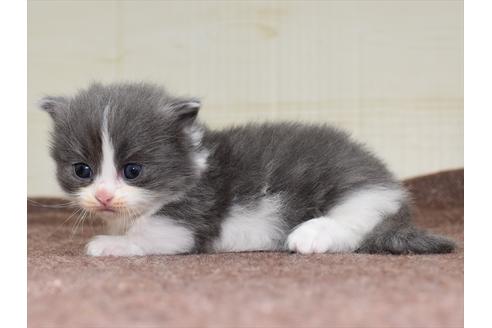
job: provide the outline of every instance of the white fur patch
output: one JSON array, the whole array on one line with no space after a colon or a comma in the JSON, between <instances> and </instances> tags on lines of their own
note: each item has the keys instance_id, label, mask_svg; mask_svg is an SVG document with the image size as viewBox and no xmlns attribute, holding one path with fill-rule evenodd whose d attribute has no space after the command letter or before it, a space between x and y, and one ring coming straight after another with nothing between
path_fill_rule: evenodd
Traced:
<instances>
[{"instance_id":1,"label":"white fur patch","mask_svg":"<svg viewBox=\"0 0 492 328\"><path fill-rule=\"evenodd\" d=\"M208 165L207 161L208 161L209 154L208 150L203 150L192 154L192 159L194 163L196 170L197 174L199 175L207 169Z\"/></svg>"},{"instance_id":2,"label":"white fur patch","mask_svg":"<svg viewBox=\"0 0 492 328\"><path fill-rule=\"evenodd\" d=\"M190 138L192 143L194 147L200 147L204 132L202 128L198 125L196 123L185 129L185 133L187 133Z\"/></svg>"},{"instance_id":3,"label":"white fur patch","mask_svg":"<svg viewBox=\"0 0 492 328\"><path fill-rule=\"evenodd\" d=\"M95 237L88 243L86 247L86 251L87 255L94 256L141 256L145 255L142 249L137 245L133 243L125 236L114 236L100 235Z\"/></svg>"},{"instance_id":4,"label":"white fur patch","mask_svg":"<svg viewBox=\"0 0 492 328\"><path fill-rule=\"evenodd\" d=\"M125 235L121 236L97 236L90 241L87 246L87 254L93 256L133 256L159 254L176 254L185 253L191 251L194 245L194 239L192 231L178 224L174 221L168 218L161 216L155 216L151 217L145 217L138 219Z\"/></svg>"},{"instance_id":5,"label":"white fur patch","mask_svg":"<svg viewBox=\"0 0 492 328\"><path fill-rule=\"evenodd\" d=\"M329 211L326 216L312 219L301 224L287 237L287 245L289 250L301 253L348 252L356 250L366 235L387 215L392 214L398 211L405 196L404 192L400 189L390 189L379 187L375 187L357 191L349 195L337 205Z\"/></svg>"},{"instance_id":6,"label":"white fur patch","mask_svg":"<svg viewBox=\"0 0 492 328\"><path fill-rule=\"evenodd\" d=\"M221 229L221 233L218 239L213 242L213 249L218 252L256 251L261 250L274 250L282 248L282 241L285 236L282 221L279 214L279 210L281 205L279 196L265 198L257 203L247 207L241 206L233 206L228 216L222 224Z\"/></svg>"},{"instance_id":7,"label":"white fur patch","mask_svg":"<svg viewBox=\"0 0 492 328\"><path fill-rule=\"evenodd\" d=\"M195 124L185 129L185 133L188 135L191 140L191 142L195 149L191 156L195 167L196 174L200 175L206 170L208 166L207 162L210 154L208 150L202 147L202 140L204 132L202 127L197 124Z\"/></svg>"}]
</instances>

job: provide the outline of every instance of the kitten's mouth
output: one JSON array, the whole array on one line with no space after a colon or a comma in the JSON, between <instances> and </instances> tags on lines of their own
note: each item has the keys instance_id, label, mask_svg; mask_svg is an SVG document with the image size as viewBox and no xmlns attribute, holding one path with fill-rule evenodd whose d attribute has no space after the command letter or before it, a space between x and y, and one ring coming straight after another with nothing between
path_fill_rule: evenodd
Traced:
<instances>
[{"instance_id":1,"label":"kitten's mouth","mask_svg":"<svg viewBox=\"0 0 492 328\"><path fill-rule=\"evenodd\" d=\"M97 210L98 212L107 213L114 213L112 214L116 213L116 210L111 208L103 207L102 208L98 208Z\"/></svg>"}]
</instances>

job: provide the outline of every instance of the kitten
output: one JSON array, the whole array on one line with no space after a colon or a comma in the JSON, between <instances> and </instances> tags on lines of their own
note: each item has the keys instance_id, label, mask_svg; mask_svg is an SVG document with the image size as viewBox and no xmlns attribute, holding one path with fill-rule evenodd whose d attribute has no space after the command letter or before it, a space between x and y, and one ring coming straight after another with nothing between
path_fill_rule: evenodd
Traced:
<instances>
[{"instance_id":1,"label":"kitten","mask_svg":"<svg viewBox=\"0 0 492 328\"><path fill-rule=\"evenodd\" d=\"M85 209L99 214L107 224L109 234L97 236L87 244L87 254L94 256L124 256L202 252L289 251L301 253L348 252L377 253L450 253L455 247L453 241L416 229L411 222L408 195L380 160L339 130L325 126L305 125L292 123L249 125L214 132L196 121L200 105L199 99L171 97L163 88L150 84L106 84L94 84L72 97L45 97L40 105L54 120L51 154L57 165L57 177L61 187Z\"/></svg>"}]
</instances>

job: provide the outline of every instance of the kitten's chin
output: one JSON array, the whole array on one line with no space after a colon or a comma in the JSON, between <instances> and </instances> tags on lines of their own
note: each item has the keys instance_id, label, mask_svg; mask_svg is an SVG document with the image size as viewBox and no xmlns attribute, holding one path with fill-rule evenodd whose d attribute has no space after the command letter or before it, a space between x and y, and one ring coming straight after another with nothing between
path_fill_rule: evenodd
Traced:
<instances>
[{"instance_id":1,"label":"kitten's chin","mask_svg":"<svg viewBox=\"0 0 492 328\"><path fill-rule=\"evenodd\" d=\"M91 212L101 219L106 226L109 234L124 234L139 218L146 217L153 215L159 211L159 209L169 204L177 201L181 199L184 193L176 193L169 197L148 197L139 202L134 202L133 204L129 204L125 207L109 207L105 208L99 207L92 207L82 202L81 201L80 206Z\"/></svg>"},{"instance_id":2,"label":"kitten's chin","mask_svg":"<svg viewBox=\"0 0 492 328\"><path fill-rule=\"evenodd\" d=\"M122 235L126 233L136 218L131 218L126 214L120 212L114 211L103 210L103 211L100 210L95 213L102 221L104 223L106 232L111 235Z\"/></svg>"},{"instance_id":3,"label":"kitten's chin","mask_svg":"<svg viewBox=\"0 0 492 328\"><path fill-rule=\"evenodd\" d=\"M98 210L96 213L101 219L106 220L113 220L121 217L123 216L115 211L109 210Z\"/></svg>"}]
</instances>

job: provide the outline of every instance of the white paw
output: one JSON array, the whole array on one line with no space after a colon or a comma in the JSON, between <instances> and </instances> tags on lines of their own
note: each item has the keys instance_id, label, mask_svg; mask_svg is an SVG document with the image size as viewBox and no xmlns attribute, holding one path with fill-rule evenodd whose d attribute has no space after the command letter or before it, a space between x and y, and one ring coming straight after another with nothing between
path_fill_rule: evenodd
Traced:
<instances>
[{"instance_id":1,"label":"white paw","mask_svg":"<svg viewBox=\"0 0 492 328\"><path fill-rule=\"evenodd\" d=\"M124 236L112 236L100 235L95 237L88 243L86 247L86 251L87 255L94 256L141 256L145 255L144 251L134 243L128 240L128 238Z\"/></svg>"},{"instance_id":2,"label":"white paw","mask_svg":"<svg viewBox=\"0 0 492 328\"><path fill-rule=\"evenodd\" d=\"M350 252L355 250L360 239L348 228L329 218L322 217L309 220L298 226L293 232L288 235L287 242L287 246L290 251L306 254L332 252Z\"/></svg>"}]
</instances>

